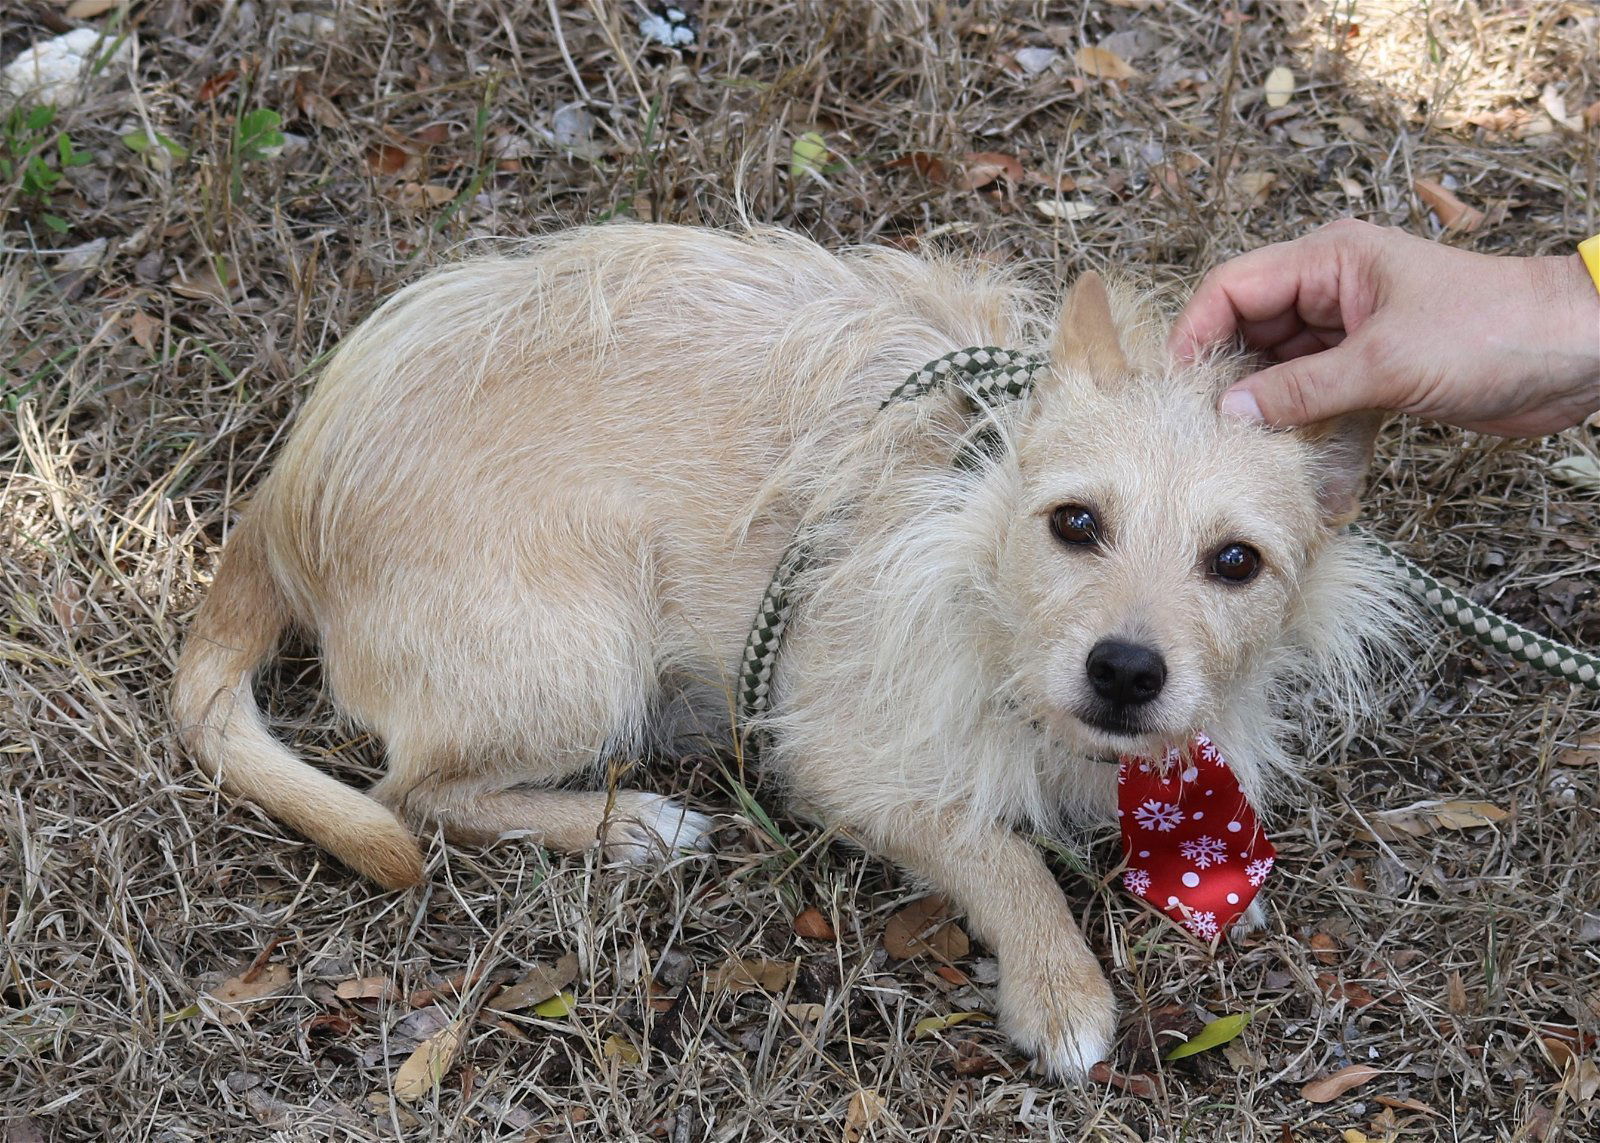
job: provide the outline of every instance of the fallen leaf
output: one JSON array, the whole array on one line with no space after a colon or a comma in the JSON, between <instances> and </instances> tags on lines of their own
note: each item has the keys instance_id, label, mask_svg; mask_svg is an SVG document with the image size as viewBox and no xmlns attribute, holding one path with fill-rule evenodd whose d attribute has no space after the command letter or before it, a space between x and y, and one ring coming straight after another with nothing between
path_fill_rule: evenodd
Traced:
<instances>
[{"instance_id":1,"label":"fallen leaf","mask_svg":"<svg viewBox=\"0 0 1600 1143\"><path fill-rule=\"evenodd\" d=\"M1258 205L1265 201L1271 188L1276 184L1276 177L1274 173L1265 171L1245 171L1234 175L1230 181L1246 205Z\"/></svg>"},{"instance_id":2,"label":"fallen leaf","mask_svg":"<svg viewBox=\"0 0 1600 1143\"><path fill-rule=\"evenodd\" d=\"M239 70L235 68L215 74L206 79L196 93L196 101L201 102L209 102L215 99L229 88L239 76Z\"/></svg>"},{"instance_id":3,"label":"fallen leaf","mask_svg":"<svg viewBox=\"0 0 1600 1143\"><path fill-rule=\"evenodd\" d=\"M1098 78L1112 80L1124 80L1137 77L1140 73L1118 55L1110 50L1091 45L1083 45L1076 51L1075 60L1079 68L1088 75Z\"/></svg>"},{"instance_id":4,"label":"fallen leaf","mask_svg":"<svg viewBox=\"0 0 1600 1143\"><path fill-rule=\"evenodd\" d=\"M329 97L297 79L295 95L297 104L303 114L324 128L335 129L343 126L345 120L343 115Z\"/></svg>"},{"instance_id":5,"label":"fallen leaf","mask_svg":"<svg viewBox=\"0 0 1600 1143\"><path fill-rule=\"evenodd\" d=\"M1571 1100L1580 1105L1586 1105L1600 1093L1600 1067L1592 1058L1580 1057L1563 1073L1562 1088Z\"/></svg>"},{"instance_id":6,"label":"fallen leaf","mask_svg":"<svg viewBox=\"0 0 1600 1143\"><path fill-rule=\"evenodd\" d=\"M1243 1012L1224 1016L1210 1022L1192 1037L1168 1050L1162 1057L1169 1061L1183 1058L1218 1047L1235 1039L1251 1021L1254 1012Z\"/></svg>"},{"instance_id":7,"label":"fallen leaf","mask_svg":"<svg viewBox=\"0 0 1600 1143\"><path fill-rule=\"evenodd\" d=\"M1367 1007L1377 1003L1377 998L1365 987L1356 983L1345 983L1332 974L1319 974L1316 978L1317 985L1329 1000L1342 1000L1358 1009Z\"/></svg>"},{"instance_id":8,"label":"fallen leaf","mask_svg":"<svg viewBox=\"0 0 1600 1143\"><path fill-rule=\"evenodd\" d=\"M1372 813L1368 819L1373 829L1356 831L1358 836L1366 840L1394 840L1408 836L1426 836L1442 829L1463 830L1490 825L1507 818L1508 812L1489 803L1425 800L1404 807Z\"/></svg>"},{"instance_id":9,"label":"fallen leaf","mask_svg":"<svg viewBox=\"0 0 1600 1143\"><path fill-rule=\"evenodd\" d=\"M441 145L449 141L451 134L450 124L443 122L436 122L425 127L410 135L411 142L420 148L428 148Z\"/></svg>"},{"instance_id":10,"label":"fallen leaf","mask_svg":"<svg viewBox=\"0 0 1600 1143\"><path fill-rule=\"evenodd\" d=\"M1444 229L1458 229L1468 232L1474 231L1483 223L1485 216L1479 211L1463 202L1450 190L1437 181L1419 178L1414 180L1413 187L1418 196L1437 216Z\"/></svg>"},{"instance_id":11,"label":"fallen leaf","mask_svg":"<svg viewBox=\"0 0 1600 1143\"><path fill-rule=\"evenodd\" d=\"M1330 1102L1346 1092L1384 1073L1380 1070L1363 1064L1352 1064L1332 1073L1309 1082L1302 1087L1301 1096L1309 1102L1321 1104Z\"/></svg>"},{"instance_id":12,"label":"fallen leaf","mask_svg":"<svg viewBox=\"0 0 1600 1143\"><path fill-rule=\"evenodd\" d=\"M107 238L99 238L79 245L53 252L55 270L68 272L93 269L105 259L109 245Z\"/></svg>"},{"instance_id":13,"label":"fallen leaf","mask_svg":"<svg viewBox=\"0 0 1600 1143\"><path fill-rule=\"evenodd\" d=\"M1093 201L1085 200L1042 199L1035 202L1035 208L1047 218L1058 221L1077 221L1090 217L1098 212L1099 208Z\"/></svg>"},{"instance_id":14,"label":"fallen leaf","mask_svg":"<svg viewBox=\"0 0 1600 1143\"><path fill-rule=\"evenodd\" d=\"M1316 959L1323 964L1335 964L1340 960L1339 943L1333 936L1324 932L1316 932L1310 939L1310 947Z\"/></svg>"},{"instance_id":15,"label":"fallen leaf","mask_svg":"<svg viewBox=\"0 0 1600 1143\"><path fill-rule=\"evenodd\" d=\"M1296 79L1294 72L1286 67L1279 66L1272 69L1266 78L1263 89L1266 103L1273 108L1284 108L1291 100L1295 89Z\"/></svg>"},{"instance_id":16,"label":"fallen leaf","mask_svg":"<svg viewBox=\"0 0 1600 1143\"><path fill-rule=\"evenodd\" d=\"M1558 1037L1541 1037L1540 1042L1552 1066L1558 1075L1562 1075L1579 1057L1570 1042Z\"/></svg>"},{"instance_id":17,"label":"fallen leaf","mask_svg":"<svg viewBox=\"0 0 1600 1143\"><path fill-rule=\"evenodd\" d=\"M638 1048L619 1034L613 1034L607 1038L602 1047L602 1055L608 1059L616 1059L628 1066L639 1064L642 1060L642 1056Z\"/></svg>"},{"instance_id":18,"label":"fallen leaf","mask_svg":"<svg viewBox=\"0 0 1600 1143\"><path fill-rule=\"evenodd\" d=\"M842 1136L845 1143L857 1143L865 1137L868 1128L883 1115L887 1105L874 1089L858 1089L851 1096L847 1106Z\"/></svg>"},{"instance_id":19,"label":"fallen leaf","mask_svg":"<svg viewBox=\"0 0 1600 1143\"><path fill-rule=\"evenodd\" d=\"M245 1007L278 997L272 994L281 992L290 982L293 973L286 963L279 962L266 964L227 979L209 994L209 998L219 1006L216 1014L219 1021L228 1024L240 1023L246 1019Z\"/></svg>"},{"instance_id":20,"label":"fallen leaf","mask_svg":"<svg viewBox=\"0 0 1600 1143\"><path fill-rule=\"evenodd\" d=\"M1069 193L1078 189L1078 182L1074 177L1063 174L1048 174L1027 169L1024 173L1024 181L1030 184L1047 187L1062 193Z\"/></svg>"},{"instance_id":21,"label":"fallen leaf","mask_svg":"<svg viewBox=\"0 0 1600 1143\"><path fill-rule=\"evenodd\" d=\"M735 957L723 963L710 975L709 982L712 987L738 993L761 991L780 993L786 990L794 978L796 970L795 962Z\"/></svg>"},{"instance_id":22,"label":"fallen leaf","mask_svg":"<svg viewBox=\"0 0 1600 1143\"><path fill-rule=\"evenodd\" d=\"M1341 1139L1342 1143L1372 1143L1371 1137L1360 1130L1355 1128L1348 1128L1341 1131Z\"/></svg>"},{"instance_id":23,"label":"fallen leaf","mask_svg":"<svg viewBox=\"0 0 1600 1143\"><path fill-rule=\"evenodd\" d=\"M1360 120L1344 114L1333 118L1332 122L1342 135L1351 140L1358 142L1368 142L1372 139L1368 127Z\"/></svg>"},{"instance_id":24,"label":"fallen leaf","mask_svg":"<svg viewBox=\"0 0 1600 1143\"><path fill-rule=\"evenodd\" d=\"M958 968L952 965L945 964L937 966L935 973L938 978L946 984L953 988L964 987L971 983L970 978Z\"/></svg>"},{"instance_id":25,"label":"fallen leaf","mask_svg":"<svg viewBox=\"0 0 1600 1143\"><path fill-rule=\"evenodd\" d=\"M1582 132L1584 125L1583 118L1579 115L1568 115L1565 97L1552 85L1547 84L1543 90L1540 101L1541 105L1554 121L1574 132Z\"/></svg>"},{"instance_id":26,"label":"fallen leaf","mask_svg":"<svg viewBox=\"0 0 1600 1143\"><path fill-rule=\"evenodd\" d=\"M1465 123L1479 127L1492 134L1511 132L1525 127L1532 119L1531 113L1524 108L1516 107L1507 107L1490 111L1480 112L1467 117Z\"/></svg>"},{"instance_id":27,"label":"fallen leaf","mask_svg":"<svg viewBox=\"0 0 1600 1143\"><path fill-rule=\"evenodd\" d=\"M971 947L965 932L955 922L947 920L946 902L937 895L923 898L900 910L888 921L883 938L883 946L890 956L900 959L907 959L927 953L942 961L953 961L965 956Z\"/></svg>"},{"instance_id":28,"label":"fallen leaf","mask_svg":"<svg viewBox=\"0 0 1600 1143\"><path fill-rule=\"evenodd\" d=\"M986 1013L975 1011L965 1011L927 1017L917 1022L913 1030L913 1039L921 1039L946 1029L975 1019L986 1020L991 1018Z\"/></svg>"},{"instance_id":29,"label":"fallen leaf","mask_svg":"<svg viewBox=\"0 0 1600 1143\"><path fill-rule=\"evenodd\" d=\"M334 1039L340 1039L349 1035L356 1023L350 1017L335 1013L324 1013L312 1018L303 1025L306 1035Z\"/></svg>"},{"instance_id":30,"label":"fallen leaf","mask_svg":"<svg viewBox=\"0 0 1600 1143\"><path fill-rule=\"evenodd\" d=\"M961 1036L954 1039L948 1046L951 1068L956 1075L964 1077L978 1077L1008 1070L1007 1062L994 1051L988 1049L974 1038Z\"/></svg>"},{"instance_id":31,"label":"fallen leaf","mask_svg":"<svg viewBox=\"0 0 1600 1143\"><path fill-rule=\"evenodd\" d=\"M1600 764L1600 733L1580 736L1573 748L1565 750L1559 755L1559 762L1565 766L1575 767Z\"/></svg>"},{"instance_id":32,"label":"fallen leaf","mask_svg":"<svg viewBox=\"0 0 1600 1143\"><path fill-rule=\"evenodd\" d=\"M804 910L797 915L793 923L793 929L796 934L804 938L816 940L835 940L837 935L832 925L820 911L813 907Z\"/></svg>"},{"instance_id":33,"label":"fallen leaf","mask_svg":"<svg viewBox=\"0 0 1600 1143\"><path fill-rule=\"evenodd\" d=\"M389 1002L396 998L397 990L392 981L385 977L369 977L349 980L341 982L335 987L335 995L342 1000L353 1000Z\"/></svg>"},{"instance_id":34,"label":"fallen leaf","mask_svg":"<svg viewBox=\"0 0 1600 1143\"><path fill-rule=\"evenodd\" d=\"M402 209L413 211L421 211L442 205L452 200L456 192L451 188L442 184L409 182L402 184L392 192L391 197Z\"/></svg>"},{"instance_id":35,"label":"fallen leaf","mask_svg":"<svg viewBox=\"0 0 1600 1143\"><path fill-rule=\"evenodd\" d=\"M421 1043L401 1065L393 1076L393 1097L403 1102L413 1102L424 1097L435 1088L453 1063L465 1039L465 1022L458 1020L446 1026Z\"/></svg>"},{"instance_id":36,"label":"fallen leaf","mask_svg":"<svg viewBox=\"0 0 1600 1143\"><path fill-rule=\"evenodd\" d=\"M1576 454L1553 462L1550 466L1551 474L1566 482L1585 489L1600 491L1600 462L1590 455Z\"/></svg>"},{"instance_id":37,"label":"fallen leaf","mask_svg":"<svg viewBox=\"0 0 1600 1143\"><path fill-rule=\"evenodd\" d=\"M1105 1062L1098 1062L1090 1070L1089 1077L1093 1082L1109 1084L1138 1097L1146 1099L1157 1099L1160 1094L1160 1085L1154 1077L1143 1073L1126 1073L1117 1071Z\"/></svg>"},{"instance_id":38,"label":"fallen leaf","mask_svg":"<svg viewBox=\"0 0 1600 1143\"><path fill-rule=\"evenodd\" d=\"M1600 100L1596 100L1585 108L1583 114L1583 120L1586 126L1592 128L1600 125Z\"/></svg>"},{"instance_id":39,"label":"fallen leaf","mask_svg":"<svg viewBox=\"0 0 1600 1143\"><path fill-rule=\"evenodd\" d=\"M530 1007L555 996L577 979L579 972L578 959L574 953L568 952L551 965L537 965L519 980L504 987L489 1000L486 1006L502 1012L516 1011Z\"/></svg>"},{"instance_id":40,"label":"fallen leaf","mask_svg":"<svg viewBox=\"0 0 1600 1143\"><path fill-rule=\"evenodd\" d=\"M533 1006L533 1010L536 1015L548 1019L559 1019L570 1015L576 1006L576 995L570 991L561 991L555 995Z\"/></svg>"},{"instance_id":41,"label":"fallen leaf","mask_svg":"<svg viewBox=\"0 0 1600 1143\"><path fill-rule=\"evenodd\" d=\"M368 151L365 159L368 172L375 176L397 176L409 168L416 169L420 168L420 161L414 153L391 143L379 143Z\"/></svg>"},{"instance_id":42,"label":"fallen leaf","mask_svg":"<svg viewBox=\"0 0 1600 1143\"><path fill-rule=\"evenodd\" d=\"M1024 170L1019 160L1014 156L996 152L976 152L963 154L961 162L961 172L955 184L962 190L975 190L1003 178L1014 185L1024 178Z\"/></svg>"},{"instance_id":43,"label":"fallen leaf","mask_svg":"<svg viewBox=\"0 0 1600 1143\"><path fill-rule=\"evenodd\" d=\"M816 174L820 172L822 163L828 153L828 146L822 135L814 131L804 133L794 140L791 147L790 174L792 179L797 179L808 173Z\"/></svg>"},{"instance_id":44,"label":"fallen leaf","mask_svg":"<svg viewBox=\"0 0 1600 1143\"><path fill-rule=\"evenodd\" d=\"M1446 1008L1455 1015L1467 1015L1470 1011L1470 1002L1463 978L1459 972L1452 972L1446 979L1447 994L1446 999Z\"/></svg>"},{"instance_id":45,"label":"fallen leaf","mask_svg":"<svg viewBox=\"0 0 1600 1143\"><path fill-rule=\"evenodd\" d=\"M74 20L84 20L91 19L100 15L124 2L124 0L74 0L66 8L64 14L67 19Z\"/></svg>"},{"instance_id":46,"label":"fallen leaf","mask_svg":"<svg viewBox=\"0 0 1600 1143\"><path fill-rule=\"evenodd\" d=\"M797 1003L786 1005L785 1010L790 1017L799 1022L808 1023L814 1023L820 1021L826 1013L825 1005L818 1003Z\"/></svg>"},{"instance_id":47,"label":"fallen leaf","mask_svg":"<svg viewBox=\"0 0 1600 1143\"><path fill-rule=\"evenodd\" d=\"M50 597L50 605L53 616L61 628L69 634L75 634L87 617L87 610L82 589L75 581L65 580Z\"/></svg>"},{"instance_id":48,"label":"fallen leaf","mask_svg":"<svg viewBox=\"0 0 1600 1143\"><path fill-rule=\"evenodd\" d=\"M205 300L225 305L230 302L237 280L228 259L218 256L204 259L185 279L171 283L170 289L181 296L195 300ZM222 263L220 276L217 263Z\"/></svg>"},{"instance_id":49,"label":"fallen leaf","mask_svg":"<svg viewBox=\"0 0 1600 1143\"><path fill-rule=\"evenodd\" d=\"M130 335L141 348L153 352L162 326L160 321L141 310L136 310L129 316L128 325Z\"/></svg>"},{"instance_id":50,"label":"fallen leaf","mask_svg":"<svg viewBox=\"0 0 1600 1143\"><path fill-rule=\"evenodd\" d=\"M917 151L901 155L885 163L885 169L906 169L914 171L931 182L942 185L948 182L950 178L949 167L941 157L932 153Z\"/></svg>"},{"instance_id":51,"label":"fallen leaf","mask_svg":"<svg viewBox=\"0 0 1600 1143\"><path fill-rule=\"evenodd\" d=\"M46 1143L46 1136L40 1120L29 1117L9 1120L6 1127L5 1143Z\"/></svg>"}]
</instances>

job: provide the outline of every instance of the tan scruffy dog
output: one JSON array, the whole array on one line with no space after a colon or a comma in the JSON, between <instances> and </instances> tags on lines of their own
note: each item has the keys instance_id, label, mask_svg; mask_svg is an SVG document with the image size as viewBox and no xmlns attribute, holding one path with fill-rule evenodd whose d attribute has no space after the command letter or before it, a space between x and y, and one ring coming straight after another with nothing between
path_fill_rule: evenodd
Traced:
<instances>
[{"instance_id":1,"label":"tan scruffy dog","mask_svg":"<svg viewBox=\"0 0 1600 1143\"><path fill-rule=\"evenodd\" d=\"M780 554L805 519L816 549L779 662L765 758L798 808L895 860L954 899L1001 960L1000 1008L1011 1037L1053 1073L1077 1077L1110 1052L1114 997L1039 851L1013 828L1112 816L1116 751L1152 751L1204 728L1258 796L1290 764L1279 744L1287 684L1360 681L1368 645L1396 622L1388 579L1338 526L1350 515L1377 423L1369 416L1303 433L1276 433L1221 419L1213 403L1237 366L1168 362L1160 317L1084 277L1053 324L1014 274L875 248L836 255L793 235L616 224L555 235L521 257L480 259L437 272L389 301L340 348L228 548L178 667L173 705L183 738L207 772L385 887L412 886L423 870L406 818L477 846L514 831L566 852L597 843L627 861L703 842L709 820L653 793L549 788L599 761L662 746L690 727L725 733L743 642ZM316 635L337 704L387 744L389 773L364 795L307 766L269 735L252 695L252 676L290 625ZM976 427L971 401L957 389L877 411L885 395L927 361L974 344L1035 350L1048 359L1031 397L983 415L996 447L987 461L953 463Z\"/></svg>"}]
</instances>

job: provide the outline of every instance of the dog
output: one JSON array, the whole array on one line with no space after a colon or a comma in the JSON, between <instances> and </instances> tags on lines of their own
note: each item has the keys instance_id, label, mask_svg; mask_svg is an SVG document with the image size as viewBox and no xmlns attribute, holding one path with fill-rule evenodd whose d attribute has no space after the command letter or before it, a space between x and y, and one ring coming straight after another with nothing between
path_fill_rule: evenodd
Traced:
<instances>
[{"instance_id":1,"label":"dog","mask_svg":"<svg viewBox=\"0 0 1600 1143\"><path fill-rule=\"evenodd\" d=\"M1116 806L1114 755L1159 750L1204 728L1257 799L1295 768L1284 746L1292 698L1309 686L1357 703L1374 655L1398 624L1397 588L1343 524L1353 515L1381 418L1363 413L1301 431L1277 432L1223 418L1214 405L1242 364L1226 354L1175 365L1163 349L1168 318L1148 300L1084 274L1054 316L1028 278L1003 268L876 247L836 254L790 232L617 224L576 229L434 272L385 303L334 354L271 471L231 535L176 669L172 707L181 740L205 772L385 888L413 886L424 872L410 822L462 845L486 845L513 831L564 853L602 844L608 857L635 862L706 844L712 821L657 793L553 787L603 761L668 749L692 732L727 735L733 682L755 610L786 546L803 526L810 553L773 681L762 759L796 809L886 856L948 896L1000 958L1000 1020L1015 1044L1055 1077L1082 1077L1112 1050L1117 1010L1112 991L1039 850L1016 830L1109 821ZM315 636L337 706L386 744L387 775L363 794L306 765L270 735L252 694L252 677L290 627ZM1045 361L1026 400L977 409L960 385L878 409L912 370L955 349L988 345L1033 350Z\"/></svg>"}]
</instances>

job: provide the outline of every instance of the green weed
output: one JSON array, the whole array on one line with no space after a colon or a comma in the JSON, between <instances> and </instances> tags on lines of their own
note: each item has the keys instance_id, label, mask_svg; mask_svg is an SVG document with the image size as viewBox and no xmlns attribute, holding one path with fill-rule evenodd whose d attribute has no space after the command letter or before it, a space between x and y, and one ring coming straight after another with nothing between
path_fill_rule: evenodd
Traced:
<instances>
[{"instance_id":1,"label":"green weed","mask_svg":"<svg viewBox=\"0 0 1600 1143\"><path fill-rule=\"evenodd\" d=\"M27 106L20 103L11 108L0 125L0 182L5 186L5 197L19 202L26 213L35 214L48 229L59 234L69 229L70 223L48 209L51 197L65 184L69 170L91 162L91 156L76 149L67 132L57 129L55 108L47 105Z\"/></svg>"}]
</instances>

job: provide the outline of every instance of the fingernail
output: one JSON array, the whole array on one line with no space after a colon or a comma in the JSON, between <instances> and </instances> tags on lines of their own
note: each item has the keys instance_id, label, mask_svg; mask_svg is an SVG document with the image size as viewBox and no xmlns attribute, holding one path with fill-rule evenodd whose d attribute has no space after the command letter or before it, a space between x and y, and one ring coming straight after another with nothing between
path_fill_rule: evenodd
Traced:
<instances>
[{"instance_id":1,"label":"fingernail","mask_svg":"<svg viewBox=\"0 0 1600 1143\"><path fill-rule=\"evenodd\" d=\"M1227 391L1220 402L1220 411L1225 415L1250 423L1262 423L1264 419L1256 399L1247 389L1235 388Z\"/></svg>"}]
</instances>

